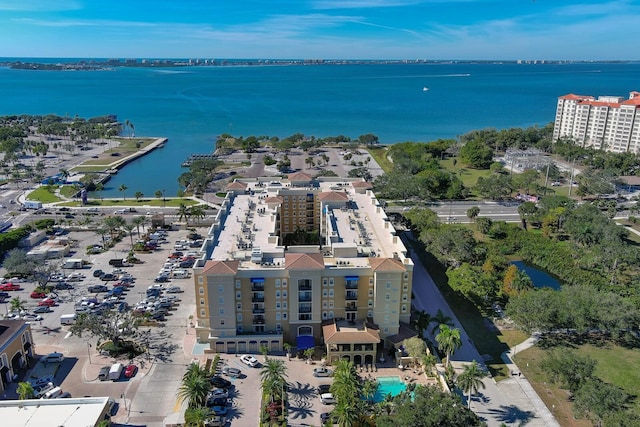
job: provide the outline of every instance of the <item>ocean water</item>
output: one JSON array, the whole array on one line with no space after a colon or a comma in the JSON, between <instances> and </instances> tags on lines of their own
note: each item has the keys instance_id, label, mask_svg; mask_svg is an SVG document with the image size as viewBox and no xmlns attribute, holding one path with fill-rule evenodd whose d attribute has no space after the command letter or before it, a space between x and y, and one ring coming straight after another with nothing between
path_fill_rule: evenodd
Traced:
<instances>
[{"instance_id":1,"label":"ocean water","mask_svg":"<svg viewBox=\"0 0 640 427\"><path fill-rule=\"evenodd\" d=\"M108 183L105 195L118 196L117 186L124 183L132 193L140 190L148 196L160 188L174 195L178 188L176 178L181 172L180 164L190 153L208 153L214 151L216 134L227 133L238 136L261 135L285 137L298 132L319 137L345 135L354 138L366 133L376 134L386 144L407 141L429 141L440 138L454 138L473 129L541 126L553 121L558 96L569 93L628 96L629 91L640 90L640 64L432 64L198 67L157 69L145 68L118 68L112 71L76 72L12 70L0 67L0 114L50 114L89 117L115 113L121 121L129 120L134 124L136 136L166 136L170 140L164 147L128 165Z\"/></svg>"}]
</instances>

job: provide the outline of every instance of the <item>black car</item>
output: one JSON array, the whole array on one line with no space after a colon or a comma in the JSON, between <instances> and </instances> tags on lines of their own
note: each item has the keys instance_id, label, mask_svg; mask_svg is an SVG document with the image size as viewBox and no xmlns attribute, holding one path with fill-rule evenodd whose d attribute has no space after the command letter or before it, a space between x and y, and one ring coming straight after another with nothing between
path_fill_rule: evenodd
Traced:
<instances>
[{"instance_id":1,"label":"black car","mask_svg":"<svg viewBox=\"0 0 640 427\"><path fill-rule=\"evenodd\" d=\"M193 267L195 261L193 260L186 260L180 262L179 265L180 268L189 268Z\"/></svg>"},{"instance_id":2,"label":"black car","mask_svg":"<svg viewBox=\"0 0 640 427\"><path fill-rule=\"evenodd\" d=\"M333 416L332 415L331 413L327 412L325 413L321 413L320 417L323 424L323 425L330 421L333 424L337 423L337 417Z\"/></svg>"},{"instance_id":3,"label":"black car","mask_svg":"<svg viewBox=\"0 0 640 427\"><path fill-rule=\"evenodd\" d=\"M73 287L72 285L65 282L60 282L55 285L55 289L58 290L68 290L73 289Z\"/></svg>"},{"instance_id":4,"label":"black car","mask_svg":"<svg viewBox=\"0 0 640 427\"><path fill-rule=\"evenodd\" d=\"M88 287L88 292L92 293L107 292L108 290L107 286L103 285L93 285Z\"/></svg>"},{"instance_id":5,"label":"black car","mask_svg":"<svg viewBox=\"0 0 640 427\"><path fill-rule=\"evenodd\" d=\"M318 386L317 390L317 394L319 395L327 393L330 393L330 384L322 384Z\"/></svg>"},{"instance_id":6,"label":"black car","mask_svg":"<svg viewBox=\"0 0 640 427\"><path fill-rule=\"evenodd\" d=\"M7 298L9 297L9 293L4 291L0 291L0 298Z\"/></svg>"},{"instance_id":7,"label":"black car","mask_svg":"<svg viewBox=\"0 0 640 427\"><path fill-rule=\"evenodd\" d=\"M223 378L218 376L215 376L210 379L210 383L214 386L218 388L226 389L230 387L231 387L232 383L229 381Z\"/></svg>"},{"instance_id":8,"label":"black car","mask_svg":"<svg viewBox=\"0 0 640 427\"><path fill-rule=\"evenodd\" d=\"M159 283L169 282L169 277L165 275L159 275L161 276L157 276L154 280L154 282Z\"/></svg>"},{"instance_id":9,"label":"black car","mask_svg":"<svg viewBox=\"0 0 640 427\"><path fill-rule=\"evenodd\" d=\"M102 270L98 269L94 271L93 272L93 277L100 277L105 273Z\"/></svg>"},{"instance_id":10,"label":"black car","mask_svg":"<svg viewBox=\"0 0 640 427\"><path fill-rule=\"evenodd\" d=\"M218 406L226 406L228 402L227 403L227 399L223 397L218 397L220 398L213 398L207 399L206 404L207 407Z\"/></svg>"}]
</instances>

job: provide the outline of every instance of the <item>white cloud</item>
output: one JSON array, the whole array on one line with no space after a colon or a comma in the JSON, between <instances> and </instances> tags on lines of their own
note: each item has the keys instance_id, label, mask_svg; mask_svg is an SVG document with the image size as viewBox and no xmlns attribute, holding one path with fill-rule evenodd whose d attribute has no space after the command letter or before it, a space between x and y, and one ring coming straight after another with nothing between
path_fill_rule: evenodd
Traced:
<instances>
[{"instance_id":1,"label":"white cloud","mask_svg":"<svg viewBox=\"0 0 640 427\"><path fill-rule=\"evenodd\" d=\"M0 11L34 11L41 12L75 10L81 9L82 5L76 0L0 0Z\"/></svg>"},{"instance_id":2,"label":"white cloud","mask_svg":"<svg viewBox=\"0 0 640 427\"><path fill-rule=\"evenodd\" d=\"M62 20L46 20L26 18L16 18L11 21L37 26L52 27L153 27L162 25L164 24L158 23L127 21L103 20L70 20L66 19Z\"/></svg>"}]
</instances>

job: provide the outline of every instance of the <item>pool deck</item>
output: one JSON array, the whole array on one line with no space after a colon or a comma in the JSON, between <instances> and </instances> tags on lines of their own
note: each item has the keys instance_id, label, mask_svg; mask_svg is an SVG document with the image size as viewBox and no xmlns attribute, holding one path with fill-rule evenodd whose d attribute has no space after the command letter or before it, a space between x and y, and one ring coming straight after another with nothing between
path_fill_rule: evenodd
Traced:
<instances>
[{"instance_id":1,"label":"pool deck","mask_svg":"<svg viewBox=\"0 0 640 427\"><path fill-rule=\"evenodd\" d=\"M415 384L439 386L439 380L435 377L427 377L421 370L408 368L401 369L395 366L393 362L377 363L377 370L372 371L361 370L360 374L363 378L376 379L379 377L397 377L406 384L414 383Z\"/></svg>"}]
</instances>

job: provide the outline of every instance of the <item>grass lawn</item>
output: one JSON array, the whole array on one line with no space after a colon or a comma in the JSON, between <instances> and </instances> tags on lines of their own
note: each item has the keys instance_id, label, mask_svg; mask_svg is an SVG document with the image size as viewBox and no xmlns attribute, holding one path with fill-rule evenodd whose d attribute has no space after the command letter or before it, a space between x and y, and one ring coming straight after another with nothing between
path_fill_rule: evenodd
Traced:
<instances>
[{"instance_id":1,"label":"grass lawn","mask_svg":"<svg viewBox=\"0 0 640 427\"><path fill-rule=\"evenodd\" d=\"M378 163L385 173L390 173L393 169L393 163L387 158L388 151L386 147L379 148L367 148L367 150L375 161Z\"/></svg>"},{"instance_id":2,"label":"grass lawn","mask_svg":"<svg viewBox=\"0 0 640 427\"><path fill-rule=\"evenodd\" d=\"M640 364L640 349L629 349L615 345L600 347L586 344L578 347L580 354L587 355L598 361L595 375L604 381L623 388L627 393L637 396L640 379L640 372L637 368ZM540 362L547 352L537 347L533 347L515 356L515 360L521 370L531 383L548 408L552 409L554 414L562 426L585 427L593 425L587 420L573 420L572 405L569 399L569 393L548 382L548 378L539 367ZM640 402L637 398L632 400L631 409L635 414L640 414Z\"/></svg>"},{"instance_id":3,"label":"grass lawn","mask_svg":"<svg viewBox=\"0 0 640 427\"><path fill-rule=\"evenodd\" d=\"M27 200L38 201L45 203L51 203L60 201L61 199L52 192L55 191L55 187L42 186L31 192L27 197ZM50 187L52 191L49 191Z\"/></svg>"},{"instance_id":4,"label":"grass lawn","mask_svg":"<svg viewBox=\"0 0 640 427\"><path fill-rule=\"evenodd\" d=\"M78 190L72 186L67 185L63 185L65 186L60 187L60 194L66 197L70 198L74 196L78 193Z\"/></svg>"},{"instance_id":5,"label":"grass lawn","mask_svg":"<svg viewBox=\"0 0 640 427\"><path fill-rule=\"evenodd\" d=\"M454 158L449 158L439 161L442 168L452 173L457 174L462 181L465 187L470 188L475 186L479 177L487 177L491 174L490 170L482 170L469 168L465 167L459 163L458 161L454 167L453 162Z\"/></svg>"},{"instance_id":6,"label":"grass lawn","mask_svg":"<svg viewBox=\"0 0 640 427\"><path fill-rule=\"evenodd\" d=\"M83 165L78 166L71 169L70 171L76 173L101 172L102 172L106 169L106 165L96 166L87 166Z\"/></svg>"},{"instance_id":7,"label":"grass lawn","mask_svg":"<svg viewBox=\"0 0 640 427\"><path fill-rule=\"evenodd\" d=\"M121 159L135 153L155 141L153 138L113 138L119 142L118 146L108 149L100 154L99 154L97 159L90 159L84 162L80 167L95 166L101 165L100 171L107 168L112 164L117 162ZM139 147L135 144L140 144Z\"/></svg>"}]
</instances>

